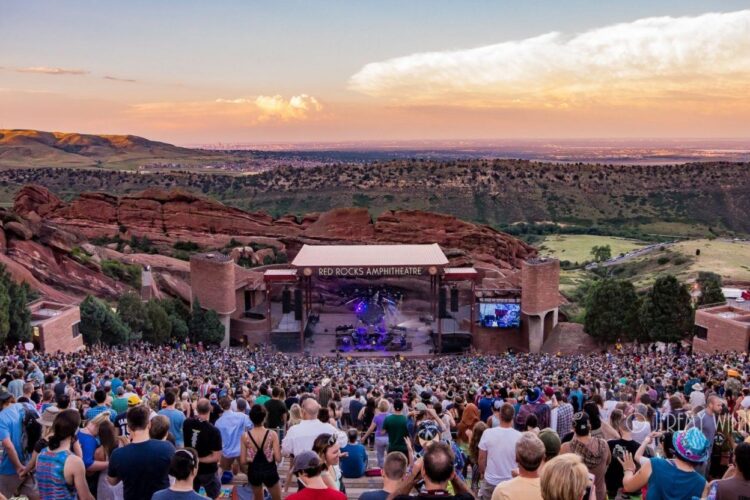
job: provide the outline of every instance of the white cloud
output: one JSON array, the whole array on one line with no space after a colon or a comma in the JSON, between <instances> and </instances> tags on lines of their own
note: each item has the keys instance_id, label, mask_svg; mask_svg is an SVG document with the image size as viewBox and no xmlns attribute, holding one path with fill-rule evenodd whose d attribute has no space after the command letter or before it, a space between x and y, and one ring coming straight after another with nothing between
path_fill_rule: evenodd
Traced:
<instances>
[{"instance_id":1,"label":"white cloud","mask_svg":"<svg viewBox=\"0 0 750 500\"><path fill-rule=\"evenodd\" d=\"M322 106L316 98L303 93L301 95L293 96L287 100L280 95L269 96L261 95L254 98L216 99L217 103L225 104L248 105L255 108L259 115L258 120L279 119L284 121L304 119L312 114L322 110Z\"/></svg>"},{"instance_id":2,"label":"white cloud","mask_svg":"<svg viewBox=\"0 0 750 500\"><path fill-rule=\"evenodd\" d=\"M535 37L464 50L422 53L367 64L349 80L349 88L371 96L389 98L398 103L516 107L559 107L603 103L634 103L648 99L702 100L710 98L744 100L750 91L750 10L728 13L712 13L691 17L656 17L608 26L573 35L554 32Z\"/></svg>"},{"instance_id":3,"label":"white cloud","mask_svg":"<svg viewBox=\"0 0 750 500\"><path fill-rule=\"evenodd\" d=\"M37 66L30 67L18 68L15 71L23 73L33 73L51 75L85 75L90 73L89 71L80 69L76 69L55 67Z\"/></svg>"}]
</instances>

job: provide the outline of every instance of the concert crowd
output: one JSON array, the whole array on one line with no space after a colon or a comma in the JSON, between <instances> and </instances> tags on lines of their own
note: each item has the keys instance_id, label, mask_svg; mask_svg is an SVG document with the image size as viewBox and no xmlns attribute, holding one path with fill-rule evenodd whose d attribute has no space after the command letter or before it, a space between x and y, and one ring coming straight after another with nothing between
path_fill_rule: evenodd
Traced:
<instances>
[{"instance_id":1,"label":"concert crowd","mask_svg":"<svg viewBox=\"0 0 750 500\"><path fill-rule=\"evenodd\" d=\"M19 346L0 355L0 498L163 500L213 498L293 500L359 498L366 500L418 498L579 500L584 499L747 499L750 495L750 356L746 353L696 354L677 346L634 346L578 355L508 353L501 355L466 354L423 358L394 357L375 359L281 354L268 348L204 348L200 345L177 344L162 347L136 344L117 348L93 347L71 354L41 354ZM375 480L379 489L352 493Z\"/></svg>"}]
</instances>

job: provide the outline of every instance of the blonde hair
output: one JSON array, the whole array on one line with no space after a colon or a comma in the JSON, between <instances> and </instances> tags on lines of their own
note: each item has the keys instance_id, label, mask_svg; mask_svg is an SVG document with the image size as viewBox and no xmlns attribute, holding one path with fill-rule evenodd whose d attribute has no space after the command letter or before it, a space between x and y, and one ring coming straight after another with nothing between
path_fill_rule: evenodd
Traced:
<instances>
[{"instance_id":1,"label":"blonde hair","mask_svg":"<svg viewBox=\"0 0 750 500\"><path fill-rule=\"evenodd\" d=\"M294 403L290 408L289 412L290 416L289 419L289 425L292 426L297 424L301 422L302 418L302 410L300 404Z\"/></svg>"},{"instance_id":2,"label":"blonde hair","mask_svg":"<svg viewBox=\"0 0 750 500\"><path fill-rule=\"evenodd\" d=\"M543 500L580 500L584 494L589 481L588 476L588 470L579 455L567 453L558 456L546 463L543 468L541 474L541 491Z\"/></svg>"},{"instance_id":3,"label":"blonde hair","mask_svg":"<svg viewBox=\"0 0 750 500\"><path fill-rule=\"evenodd\" d=\"M390 403L385 399L381 399L378 405L378 409L381 413L385 413L389 411L390 407Z\"/></svg>"}]
</instances>

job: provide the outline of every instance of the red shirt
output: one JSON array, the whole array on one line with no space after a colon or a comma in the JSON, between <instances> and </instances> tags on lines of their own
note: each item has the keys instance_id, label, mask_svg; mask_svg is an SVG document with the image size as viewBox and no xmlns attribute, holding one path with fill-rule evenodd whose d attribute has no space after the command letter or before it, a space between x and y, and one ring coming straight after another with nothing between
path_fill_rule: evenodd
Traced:
<instances>
[{"instance_id":1,"label":"red shirt","mask_svg":"<svg viewBox=\"0 0 750 500\"><path fill-rule=\"evenodd\" d=\"M298 492L288 496L286 500L347 500L346 495L338 491L331 488L323 489L318 489L306 488Z\"/></svg>"}]
</instances>

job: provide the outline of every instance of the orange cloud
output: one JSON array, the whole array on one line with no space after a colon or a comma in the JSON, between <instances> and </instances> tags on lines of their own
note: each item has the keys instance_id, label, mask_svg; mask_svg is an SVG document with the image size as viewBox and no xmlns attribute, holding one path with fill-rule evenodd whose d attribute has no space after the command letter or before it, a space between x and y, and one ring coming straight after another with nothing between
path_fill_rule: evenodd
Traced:
<instances>
[{"instance_id":1,"label":"orange cloud","mask_svg":"<svg viewBox=\"0 0 750 500\"><path fill-rule=\"evenodd\" d=\"M212 101L191 101L183 102L173 101L136 104L131 107L131 113L140 117L152 119L164 124L172 122L177 128L181 122L186 123L190 121L220 119L239 125L253 125L269 122L299 122L317 118L321 115L324 106L314 97L304 94L300 94L286 99L279 95L232 98L219 98Z\"/></svg>"}]
</instances>

